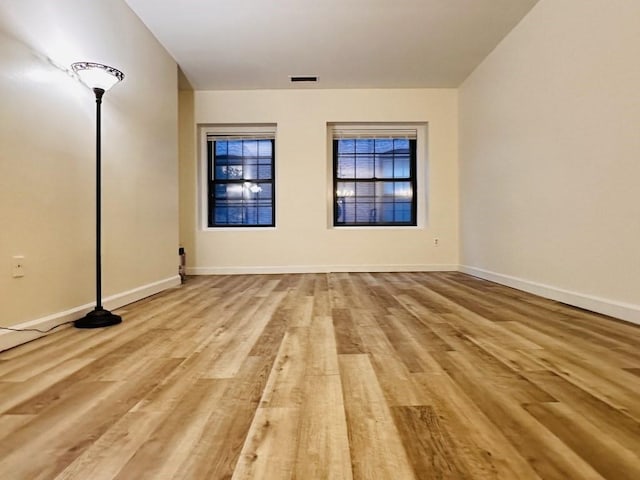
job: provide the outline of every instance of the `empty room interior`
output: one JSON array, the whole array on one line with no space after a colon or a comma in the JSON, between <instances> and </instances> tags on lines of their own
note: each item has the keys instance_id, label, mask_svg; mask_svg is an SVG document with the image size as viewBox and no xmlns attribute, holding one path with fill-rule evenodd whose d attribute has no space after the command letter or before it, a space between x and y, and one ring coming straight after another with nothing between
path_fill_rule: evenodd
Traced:
<instances>
[{"instance_id":1,"label":"empty room interior","mask_svg":"<svg viewBox=\"0 0 640 480\"><path fill-rule=\"evenodd\" d=\"M20 0L0 0L0 479L81 479L514 480L579 479L638 480L640 469L640 0L235 0Z\"/></svg>"}]
</instances>

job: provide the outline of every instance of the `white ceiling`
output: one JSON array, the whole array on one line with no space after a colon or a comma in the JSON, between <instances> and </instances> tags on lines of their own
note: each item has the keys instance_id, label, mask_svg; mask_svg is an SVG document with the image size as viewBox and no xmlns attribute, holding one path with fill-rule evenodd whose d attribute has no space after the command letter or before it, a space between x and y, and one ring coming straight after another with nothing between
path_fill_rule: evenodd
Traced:
<instances>
[{"instance_id":1,"label":"white ceiling","mask_svg":"<svg viewBox=\"0 0 640 480\"><path fill-rule=\"evenodd\" d=\"M301 84L290 84L289 75L318 75L320 81L311 88L348 88L457 87L535 4L539 0L125 0L177 61L191 84L197 90L236 89L300 88Z\"/></svg>"}]
</instances>

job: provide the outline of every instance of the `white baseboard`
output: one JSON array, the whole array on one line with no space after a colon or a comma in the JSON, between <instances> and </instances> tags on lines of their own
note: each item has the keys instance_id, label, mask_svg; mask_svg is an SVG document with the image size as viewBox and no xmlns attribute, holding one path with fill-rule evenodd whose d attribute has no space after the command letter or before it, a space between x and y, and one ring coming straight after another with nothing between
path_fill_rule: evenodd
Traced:
<instances>
[{"instance_id":1,"label":"white baseboard","mask_svg":"<svg viewBox=\"0 0 640 480\"><path fill-rule=\"evenodd\" d=\"M429 265L413 265L399 264L397 265L302 265L280 266L262 266L240 267L191 267L186 269L187 275L226 275L249 274L276 274L299 273L327 273L350 272L411 272L434 271L458 271L458 265L441 264Z\"/></svg>"},{"instance_id":2,"label":"white baseboard","mask_svg":"<svg viewBox=\"0 0 640 480\"><path fill-rule=\"evenodd\" d=\"M640 305L620 302L572 291L511 276L473 267L461 265L459 271L481 278L564 303L638 324L640 324Z\"/></svg>"},{"instance_id":3,"label":"white baseboard","mask_svg":"<svg viewBox=\"0 0 640 480\"><path fill-rule=\"evenodd\" d=\"M103 304L106 309L113 310L173 287L180 285L180 276L176 276L155 282L124 292L103 299ZM95 307L95 303L91 303L19 324L9 327L15 329L26 329L33 328L41 330L47 330L82 317ZM19 332L4 330L0 330L0 351L6 350L48 334L33 331Z\"/></svg>"}]
</instances>

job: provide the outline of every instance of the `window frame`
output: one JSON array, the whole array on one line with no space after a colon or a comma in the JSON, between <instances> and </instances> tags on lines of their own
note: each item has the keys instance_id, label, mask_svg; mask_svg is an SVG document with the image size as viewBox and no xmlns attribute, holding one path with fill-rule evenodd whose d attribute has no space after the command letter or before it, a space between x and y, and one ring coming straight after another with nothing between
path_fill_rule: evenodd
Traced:
<instances>
[{"instance_id":1,"label":"window frame","mask_svg":"<svg viewBox=\"0 0 640 480\"><path fill-rule=\"evenodd\" d=\"M202 231L227 231L267 230L276 228L277 217L276 213L277 203L276 193L277 173L276 165L277 151L276 124L250 124L232 125L227 124L223 125L205 125L200 127L200 142L201 158L199 200ZM216 140L241 140L244 139L272 140L271 177L270 181L272 190L271 195L272 222L268 224L221 224L217 226L214 222L215 194L214 190L216 182L213 175L215 170L213 151ZM241 183L248 180L241 179L230 183Z\"/></svg>"},{"instance_id":2,"label":"window frame","mask_svg":"<svg viewBox=\"0 0 640 480\"><path fill-rule=\"evenodd\" d=\"M429 191L427 173L427 140L428 126L427 122L406 122L380 123L376 122L356 123L333 122L327 124L327 143L329 163L328 174L328 183L330 187L327 216L328 229L349 230L373 229L377 230L392 229L406 230L415 229L424 229L427 221L427 196ZM412 222L354 222L346 223L338 222L338 184L346 180L338 177L338 153L336 147L337 140L341 138L409 138L410 134L415 142L413 151L414 155L411 159L413 170L410 181L413 192L413 196L411 208ZM367 178L358 180L364 182L397 181L392 178ZM345 179L350 182L357 179ZM399 181L409 181L401 179Z\"/></svg>"}]
</instances>

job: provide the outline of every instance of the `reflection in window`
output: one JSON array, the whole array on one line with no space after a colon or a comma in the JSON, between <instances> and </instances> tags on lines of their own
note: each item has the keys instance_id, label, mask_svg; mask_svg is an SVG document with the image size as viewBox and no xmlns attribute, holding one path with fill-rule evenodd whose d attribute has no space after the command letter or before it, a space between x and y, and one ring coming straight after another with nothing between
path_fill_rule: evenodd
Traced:
<instances>
[{"instance_id":1,"label":"reflection in window","mask_svg":"<svg viewBox=\"0 0 640 480\"><path fill-rule=\"evenodd\" d=\"M334 226L355 225L416 225L416 140L404 138L340 138L333 141L334 165Z\"/></svg>"},{"instance_id":2,"label":"reflection in window","mask_svg":"<svg viewBox=\"0 0 640 480\"><path fill-rule=\"evenodd\" d=\"M209 227L230 226L274 226L274 139L235 138L220 140L208 140L209 158Z\"/></svg>"}]
</instances>

